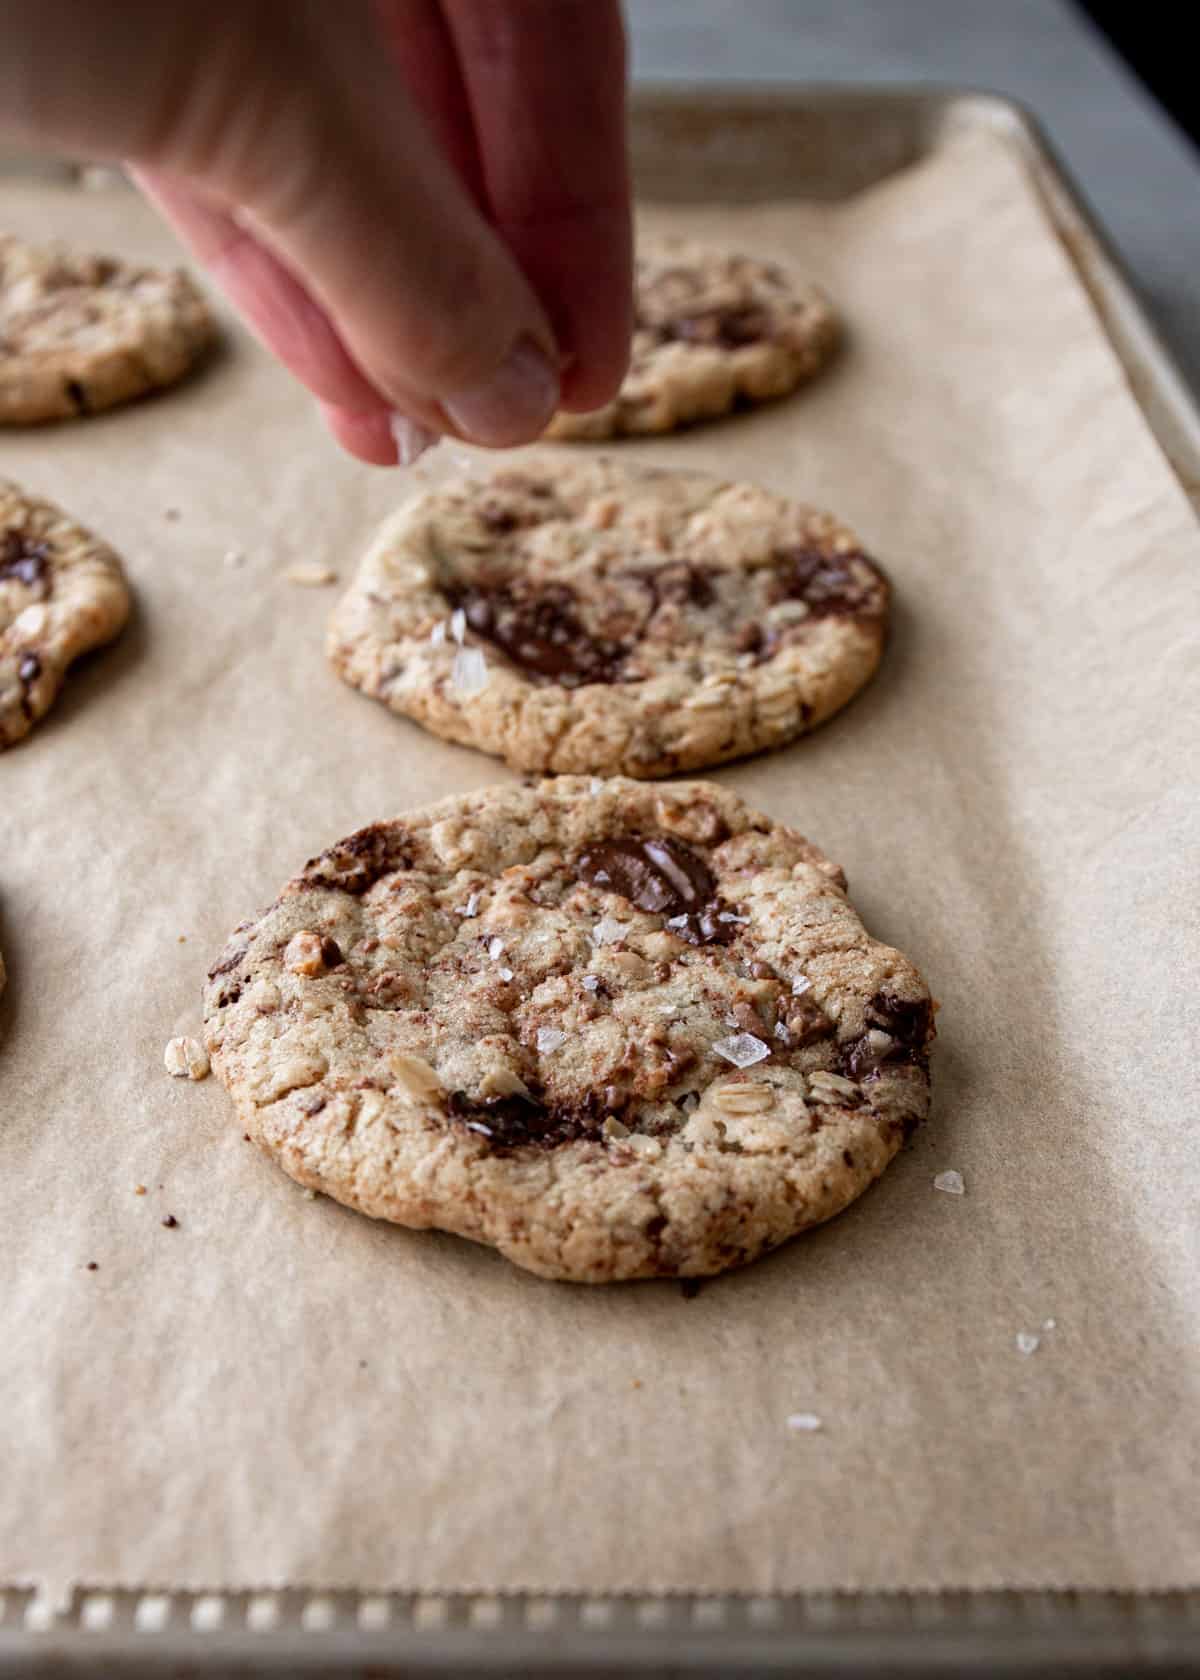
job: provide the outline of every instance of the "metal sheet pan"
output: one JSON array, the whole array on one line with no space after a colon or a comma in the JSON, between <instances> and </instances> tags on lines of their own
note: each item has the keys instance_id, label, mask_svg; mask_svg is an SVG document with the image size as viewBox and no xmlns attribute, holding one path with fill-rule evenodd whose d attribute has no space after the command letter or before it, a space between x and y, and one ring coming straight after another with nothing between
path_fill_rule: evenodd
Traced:
<instances>
[{"instance_id":1,"label":"metal sheet pan","mask_svg":"<svg viewBox=\"0 0 1200 1680\"><path fill-rule=\"evenodd\" d=\"M992 1593L810 1595L763 1599L680 1596L667 1599L372 1595L287 1592L268 1595L78 1591L66 1605L48 1605L29 1590L0 1588L0 1673L247 1674L587 1673L671 1672L728 1675L743 1672L1033 1675L1061 1667L1091 1675L1200 1674L1200 1594ZM1031 174L1051 224L1085 285L1152 430L1194 504L1200 511L1200 410L1106 241L1033 119L1008 100L988 94L931 89L787 86L642 87L633 101L632 138L637 189L646 198L675 201L842 199L933 153L948 134L985 127L1012 147ZM0 170L33 171L53 179L82 174L75 166L10 156L0 155Z\"/></svg>"}]
</instances>

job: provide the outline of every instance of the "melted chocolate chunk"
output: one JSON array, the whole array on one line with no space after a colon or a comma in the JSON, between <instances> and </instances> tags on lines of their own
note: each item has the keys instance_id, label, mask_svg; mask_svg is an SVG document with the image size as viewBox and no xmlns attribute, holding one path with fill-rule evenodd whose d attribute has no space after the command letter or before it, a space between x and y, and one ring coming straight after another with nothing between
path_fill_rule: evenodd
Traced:
<instances>
[{"instance_id":1,"label":"melted chocolate chunk","mask_svg":"<svg viewBox=\"0 0 1200 1680\"><path fill-rule=\"evenodd\" d=\"M381 822L359 831L306 863L303 878L307 884L338 889L355 895L363 893L384 875L411 867L411 858L405 849L406 835Z\"/></svg>"},{"instance_id":2,"label":"melted chocolate chunk","mask_svg":"<svg viewBox=\"0 0 1200 1680\"><path fill-rule=\"evenodd\" d=\"M802 544L778 551L775 557L776 581L773 593L774 600L795 599L804 601L814 617L838 615L870 617L877 616L883 611L884 597L882 582L873 572L868 581L862 583L851 569L851 562L866 560L860 552L843 555L828 555Z\"/></svg>"},{"instance_id":3,"label":"melted chocolate chunk","mask_svg":"<svg viewBox=\"0 0 1200 1680\"><path fill-rule=\"evenodd\" d=\"M574 1141L599 1138L604 1119L613 1111L592 1099L577 1109L568 1110L546 1103L540 1090L534 1087L528 1096L516 1094L486 1099L474 1099L461 1092L452 1092L448 1099L449 1113L469 1130L501 1148L532 1146L548 1148Z\"/></svg>"},{"instance_id":4,"label":"melted chocolate chunk","mask_svg":"<svg viewBox=\"0 0 1200 1680\"><path fill-rule=\"evenodd\" d=\"M322 960L326 969L333 969L341 965L345 960L339 944L332 937L324 937L321 943Z\"/></svg>"},{"instance_id":5,"label":"melted chocolate chunk","mask_svg":"<svg viewBox=\"0 0 1200 1680\"><path fill-rule=\"evenodd\" d=\"M721 309L715 309L678 317L672 321L656 324L650 328L662 343L674 341L717 346L728 349L735 349L770 337L772 322L769 311L758 305L744 305Z\"/></svg>"},{"instance_id":6,"label":"melted chocolate chunk","mask_svg":"<svg viewBox=\"0 0 1200 1680\"><path fill-rule=\"evenodd\" d=\"M679 840L669 836L649 837L626 835L602 842L581 853L577 867L581 881L621 894L640 910L663 915L680 938L692 944L729 944L735 936L737 924L719 919L724 909L717 893L715 880L703 859Z\"/></svg>"},{"instance_id":7,"label":"melted chocolate chunk","mask_svg":"<svg viewBox=\"0 0 1200 1680\"><path fill-rule=\"evenodd\" d=\"M611 683L621 680L621 670L628 648L625 644L592 637L578 618L576 594L566 585L550 585L534 591L516 581L490 589L473 586L448 585L444 592L453 607L462 609L470 628L496 645L516 664L537 677L569 687L590 683Z\"/></svg>"},{"instance_id":8,"label":"melted chocolate chunk","mask_svg":"<svg viewBox=\"0 0 1200 1680\"><path fill-rule=\"evenodd\" d=\"M843 1046L840 1055L841 1070L850 1078L861 1080L877 1075L882 1066L913 1065L926 1066L928 1045L934 1035L931 1000L905 1000L880 990L871 1000L867 1010L867 1033ZM891 1042L882 1046L870 1042L871 1029L887 1035Z\"/></svg>"},{"instance_id":9,"label":"melted chocolate chunk","mask_svg":"<svg viewBox=\"0 0 1200 1680\"><path fill-rule=\"evenodd\" d=\"M46 578L48 551L44 544L32 541L22 530L11 528L4 532L0 542L0 580L11 578L32 588L42 583Z\"/></svg>"}]
</instances>

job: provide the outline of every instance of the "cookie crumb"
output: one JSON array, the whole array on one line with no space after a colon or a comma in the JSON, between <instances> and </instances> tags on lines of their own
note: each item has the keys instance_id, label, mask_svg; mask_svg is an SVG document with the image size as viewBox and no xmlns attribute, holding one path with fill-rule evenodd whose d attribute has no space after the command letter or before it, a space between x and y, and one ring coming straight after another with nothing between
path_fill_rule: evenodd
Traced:
<instances>
[{"instance_id":1,"label":"cookie crumb","mask_svg":"<svg viewBox=\"0 0 1200 1680\"><path fill-rule=\"evenodd\" d=\"M715 1042L711 1048L716 1054L739 1068L749 1067L768 1057L771 1053L768 1045L763 1041L752 1034L743 1032Z\"/></svg>"},{"instance_id":2,"label":"cookie crumb","mask_svg":"<svg viewBox=\"0 0 1200 1680\"><path fill-rule=\"evenodd\" d=\"M643 1385L641 1379L633 1379L631 1385L632 1389L640 1389Z\"/></svg>"},{"instance_id":3,"label":"cookie crumb","mask_svg":"<svg viewBox=\"0 0 1200 1680\"><path fill-rule=\"evenodd\" d=\"M317 1192L311 1188L307 1187L302 1190L303 1198L310 1201L315 1201L317 1198Z\"/></svg>"},{"instance_id":4,"label":"cookie crumb","mask_svg":"<svg viewBox=\"0 0 1200 1680\"><path fill-rule=\"evenodd\" d=\"M289 567L283 574L285 581L294 585L311 588L325 587L336 582L338 574L328 566L301 563Z\"/></svg>"},{"instance_id":5,"label":"cookie crumb","mask_svg":"<svg viewBox=\"0 0 1200 1680\"><path fill-rule=\"evenodd\" d=\"M488 686L490 677L484 655L480 649L472 647L461 647L455 656L451 672L451 685L467 695L478 693Z\"/></svg>"},{"instance_id":6,"label":"cookie crumb","mask_svg":"<svg viewBox=\"0 0 1200 1680\"><path fill-rule=\"evenodd\" d=\"M802 1412L788 1415L787 1428L793 1432L810 1433L819 1431L823 1429L823 1419L818 1415L811 1412Z\"/></svg>"},{"instance_id":7,"label":"cookie crumb","mask_svg":"<svg viewBox=\"0 0 1200 1680\"><path fill-rule=\"evenodd\" d=\"M180 934L182 935L177 936L177 943L182 944L187 943L187 936Z\"/></svg>"},{"instance_id":8,"label":"cookie crumb","mask_svg":"<svg viewBox=\"0 0 1200 1680\"><path fill-rule=\"evenodd\" d=\"M164 510L164 518L169 522L177 522L181 517L179 508L169 507Z\"/></svg>"},{"instance_id":9,"label":"cookie crumb","mask_svg":"<svg viewBox=\"0 0 1200 1680\"><path fill-rule=\"evenodd\" d=\"M965 1194L965 1185L962 1175L955 1170L947 1170L936 1175L933 1180L935 1190L960 1197Z\"/></svg>"},{"instance_id":10,"label":"cookie crumb","mask_svg":"<svg viewBox=\"0 0 1200 1680\"><path fill-rule=\"evenodd\" d=\"M1044 1320L1042 1324L1042 1330L1046 1332L1050 1332L1056 1329L1056 1320L1052 1317Z\"/></svg>"},{"instance_id":11,"label":"cookie crumb","mask_svg":"<svg viewBox=\"0 0 1200 1680\"><path fill-rule=\"evenodd\" d=\"M99 1268L98 1263L93 1260L86 1263L86 1270L93 1272L97 1271Z\"/></svg>"},{"instance_id":12,"label":"cookie crumb","mask_svg":"<svg viewBox=\"0 0 1200 1680\"><path fill-rule=\"evenodd\" d=\"M172 1214L168 1214L160 1222L163 1227L167 1229L176 1229L180 1226L177 1218Z\"/></svg>"},{"instance_id":13,"label":"cookie crumb","mask_svg":"<svg viewBox=\"0 0 1200 1680\"><path fill-rule=\"evenodd\" d=\"M240 568L245 562L246 557L243 551L236 549L228 549L223 556L223 564L229 568Z\"/></svg>"},{"instance_id":14,"label":"cookie crumb","mask_svg":"<svg viewBox=\"0 0 1200 1680\"><path fill-rule=\"evenodd\" d=\"M204 1048L196 1039L182 1036L170 1040L164 1050L164 1066L172 1077L199 1081L206 1077L210 1070L209 1058Z\"/></svg>"},{"instance_id":15,"label":"cookie crumb","mask_svg":"<svg viewBox=\"0 0 1200 1680\"><path fill-rule=\"evenodd\" d=\"M134 1192L135 1196L145 1196L147 1193L147 1187L143 1184L139 1184L134 1186Z\"/></svg>"},{"instance_id":16,"label":"cookie crumb","mask_svg":"<svg viewBox=\"0 0 1200 1680\"><path fill-rule=\"evenodd\" d=\"M1040 1345L1040 1336L1035 1333L1021 1331L1016 1334L1015 1341L1017 1349L1021 1355L1028 1356L1036 1352Z\"/></svg>"}]
</instances>

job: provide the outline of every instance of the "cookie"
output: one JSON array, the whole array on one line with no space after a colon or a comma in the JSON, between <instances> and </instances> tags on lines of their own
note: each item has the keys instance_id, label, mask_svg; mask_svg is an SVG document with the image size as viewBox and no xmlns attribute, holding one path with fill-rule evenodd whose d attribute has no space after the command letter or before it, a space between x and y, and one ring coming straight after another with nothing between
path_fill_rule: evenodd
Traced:
<instances>
[{"instance_id":1,"label":"cookie","mask_svg":"<svg viewBox=\"0 0 1200 1680\"><path fill-rule=\"evenodd\" d=\"M884 646L889 594L887 582L850 531L835 519L750 484L725 482L705 474L545 456L417 498L384 526L333 618L326 651L344 680L441 736L498 755L518 769L656 776L707 766L790 741L829 717L869 680Z\"/></svg>"},{"instance_id":2,"label":"cookie","mask_svg":"<svg viewBox=\"0 0 1200 1680\"><path fill-rule=\"evenodd\" d=\"M468 1236L542 1276L588 1282L712 1273L747 1262L844 1208L881 1173L928 1108L933 1005L919 973L902 955L869 937L847 898L843 874L806 840L713 784L561 779L466 794L359 831L310 861L266 913L241 925L208 975L204 1033L213 1068L235 1102L238 1125L299 1182L380 1219Z\"/></svg>"},{"instance_id":3,"label":"cookie","mask_svg":"<svg viewBox=\"0 0 1200 1680\"><path fill-rule=\"evenodd\" d=\"M51 706L72 661L84 652L114 638L124 624L130 611L130 596L121 562L110 548L55 507L0 478L0 750L22 738Z\"/></svg>"},{"instance_id":4,"label":"cookie","mask_svg":"<svg viewBox=\"0 0 1200 1680\"><path fill-rule=\"evenodd\" d=\"M0 233L0 423L23 424L80 416L103 410L180 380L194 365L213 339L214 326L203 297L186 273L136 266L113 258L76 253L58 245L35 245Z\"/></svg>"},{"instance_id":5,"label":"cookie","mask_svg":"<svg viewBox=\"0 0 1200 1680\"><path fill-rule=\"evenodd\" d=\"M832 306L820 289L772 263L683 241L662 242L638 255L635 283L635 325L629 370L616 398L602 409L584 414L558 413L546 435L567 439L606 439L628 435L664 433L695 422L725 415L737 405L762 403L785 396L819 372L837 347L840 327Z\"/></svg>"}]
</instances>

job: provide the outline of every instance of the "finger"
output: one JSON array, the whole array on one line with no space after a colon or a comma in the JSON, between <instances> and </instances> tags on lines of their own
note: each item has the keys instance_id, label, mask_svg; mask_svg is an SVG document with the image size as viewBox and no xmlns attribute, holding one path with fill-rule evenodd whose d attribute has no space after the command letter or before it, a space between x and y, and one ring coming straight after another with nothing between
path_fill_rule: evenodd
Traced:
<instances>
[{"instance_id":1,"label":"finger","mask_svg":"<svg viewBox=\"0 0 1200 1680\"><path fill-rule=\"evenodd\" d=\"M470 103L489 214L549 311L562 350L574 357L564 376L563 402L570 407L595 408L614 396L627 365L632 326L631 231L625 129L625 47L619 9L614 0L440 0L456 45Z\"/></svg>"},{"instance_id":2,"label":"finger","mask_svg":"<svg viewBox=\"0 0 1200 1680\"><path fill-rule=\"evenodd\" d=\"M428 125L433 138L476 204L485 204L481 165L476 144L470 107L457 58L454 41L438 0L375 0L381 30L403 84Z\"/></svg>"},{"instance_id":3,"label":"finger","mask_svg":"<svg viewBox=\"0 0 1200 1680\"><path fill-rule=\"evenodd\" d=\"M293 273L302 273L311 295L337 323L344 346L369 383L397 409L413 413L412 397L434 405L444 425L475 441L498 446L526 441L539 434L558 402L557 347L549 319L514 259L463 190L421 118L398 90L394 65L366 4L332 7L318 0L293 0L287 7L258 7L288 25L271 100L262 96L248 115L225 109L220 131L191 138L190 158L227 196L253 210L255 230Z\"/></svg>"}]
</instances>

